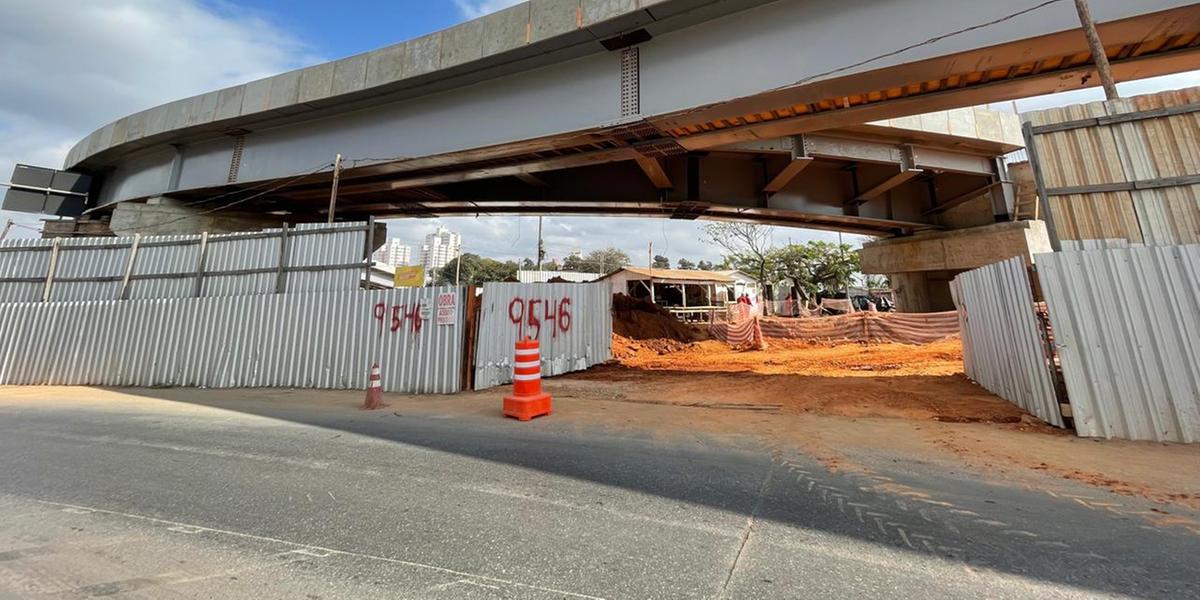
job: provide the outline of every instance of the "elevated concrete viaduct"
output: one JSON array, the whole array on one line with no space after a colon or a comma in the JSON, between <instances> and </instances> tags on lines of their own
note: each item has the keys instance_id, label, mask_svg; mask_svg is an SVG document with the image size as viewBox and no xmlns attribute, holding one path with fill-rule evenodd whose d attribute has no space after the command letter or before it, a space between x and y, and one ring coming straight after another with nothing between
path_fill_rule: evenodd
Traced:
<instances>
[{"instance_id":1,"label":"elevated concrete viaduct","mask_svg":"<svg viewBox=\"0 0 1200 600\"><path fill-rule=\"evenodd\" d=\"M964 107L1099 84L1070 0L999 2L983 0L534 0L457 26L382 49L154 107L106 124L73 147L64 170L90 176L67 194L51 185L51 173L9 190L5 208L110 219L116 231L166 232L283 221L326 220L332 161L337 153L345 157L337 202L337 218L517 213L654 215L674 218L740 219L899 237L1008 220L1013 208L1012 186L1000 156L1022 145L1014 117ZM1118 81L1194 69L1200 44L1200 5L1180 0L1091 0L1092 10Z\"/></svg>"}]
</instances>

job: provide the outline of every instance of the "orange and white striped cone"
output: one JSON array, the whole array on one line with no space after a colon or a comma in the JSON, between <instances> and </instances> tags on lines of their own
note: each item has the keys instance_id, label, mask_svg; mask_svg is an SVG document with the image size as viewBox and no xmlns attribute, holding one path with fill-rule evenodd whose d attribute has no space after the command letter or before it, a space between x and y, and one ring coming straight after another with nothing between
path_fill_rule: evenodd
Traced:
<instances>
[{"instance_id":1,"label":"orange and white striped cone","mask_svg":"<svg viewBox=\"0 0 1200 600\"><path fill-rule=\"evenodd\" d=\"M538 341L527 338L516 342L513 378L513 394L503 398L503 415L523 421L527 421L539 416L552 414L551 396L541 391L540 346Z\"/></svg>"},{"instance_id":2,"label":"orange and white striped cone","mask_svg":"<svg viewBox=\"0 0 1200 600\"><path fill-rule=\"evenodd\" d=\"M381 371L378 363L374 363L372 367L366 392L366 397L362 408L365 410L373 410L383 407L382 396Z\"/></svg>"}]
</instances>

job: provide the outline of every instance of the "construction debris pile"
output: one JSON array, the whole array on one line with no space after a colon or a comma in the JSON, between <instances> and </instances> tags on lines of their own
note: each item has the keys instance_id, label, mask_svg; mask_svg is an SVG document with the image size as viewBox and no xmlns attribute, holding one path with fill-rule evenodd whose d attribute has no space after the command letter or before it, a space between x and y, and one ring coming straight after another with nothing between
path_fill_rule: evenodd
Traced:
<instances>
[{"instance_id":1,"label":"construction debris pile","mask_svg":"<svg viewBox=\"0 0 1200 600\"><path fill-rule=\"evenodd\" d=\"M635 299L623 294L614 294L612 303L613 319L613 358L620 360L644 353L659 355L680 351L699 341L708 339L708 334L704 329L680 322L665 309L647 300Z\"/></svg>"}]
</instances>

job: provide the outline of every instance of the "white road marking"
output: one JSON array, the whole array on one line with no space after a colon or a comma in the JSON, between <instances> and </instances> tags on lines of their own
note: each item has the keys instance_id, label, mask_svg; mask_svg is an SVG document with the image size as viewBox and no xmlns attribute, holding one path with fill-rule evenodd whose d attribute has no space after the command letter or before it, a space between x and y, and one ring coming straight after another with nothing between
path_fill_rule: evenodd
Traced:
<instances>
[{"instance_id":1,"label":"white road marking","mask_svg":"<svg viewBox=\"0 0 1200 600\"><path fill-rule=\"evenodd\" d=\"M430 587L426 591L442 590L457 585L470 585L495 590L501 590L501 586L495 586L481 583L466 579L457 579L459 580L435 585Z\"/></svg>"},{"instance_id":2,"label":"white road marking","mask_svg":"<svg viewBox=\"0 0 1200 600\"><path fill-rule=\"evenodd\" d=\"M1001 533L1008 535L1015 535L1028 537L1035 538L1039 536L1035 533L1023 530L1006 530Z\"/></svg>"},{"instance_id":3,"label":"white road marking","mask_svg":"<svg viewBox=\"0 0 1200 600\"><path fill-rule=\"evenodd\" d=\"M287 545L305 550L389 563L453 575L464 578L492 582L499 584L589 600L606 600L601 597L530 584L433 565L400 559L299 543L272 537L202 526L131 513L44 500L33 499L39 503L62 508L64 512L73 512L77 514L98 513L173 526L193 527L206 532Z\"/></svg>"}]
</instances>

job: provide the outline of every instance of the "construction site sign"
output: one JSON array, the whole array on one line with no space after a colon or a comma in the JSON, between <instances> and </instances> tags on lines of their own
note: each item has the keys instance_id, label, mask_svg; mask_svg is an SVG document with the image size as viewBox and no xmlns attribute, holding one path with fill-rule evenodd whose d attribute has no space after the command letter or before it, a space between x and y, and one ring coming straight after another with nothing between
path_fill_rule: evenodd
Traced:
<instances>
[{"instance_id":1,"label":"construction site sign","mask_svg":"<svg viewBox=\"0 0 1200 600\"><path fill-rule=\"evenodd\" d=\"M457 318L457 292L450 292L446 293L439 293L437 301L437 325L455 325Z\"/></svg>"},{"instance_id":2,"label":"construction site sign","mask_svg":"<svg viewBox=\"0 0 1200 600\"><path fill-rule=\"evenodd\" d=\"M407 287L420 287L424 285L425 279L424 268L421 264L416 266L396 266L394 274L394 287L398 288Z\"/></svg>"}]
</instances>

